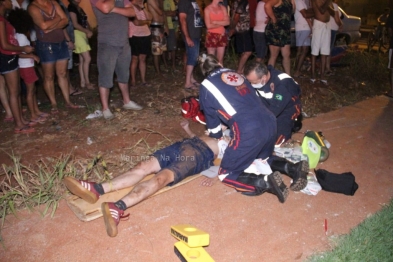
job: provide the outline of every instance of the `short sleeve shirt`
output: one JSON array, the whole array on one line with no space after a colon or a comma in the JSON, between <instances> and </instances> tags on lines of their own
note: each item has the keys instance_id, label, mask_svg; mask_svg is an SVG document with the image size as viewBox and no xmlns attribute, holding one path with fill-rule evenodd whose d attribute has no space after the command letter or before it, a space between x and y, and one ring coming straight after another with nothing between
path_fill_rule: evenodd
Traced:
<instances>
[{"instance_id":1,"label":"short sleeve shirt","mask_svg":"<svg viewBox=\"0 0 393 262\"><path fill-rule=\"evenodd\" d=\"M194 0L180 0L178 4L178 7L179 13L183 13L186 14L186 20L189 37L193 39L197 39L201 38L202 28L204 24L200 9L196 1Z\"/></svg>"},{"instance_id":2,"label":"short sleeve shirt","mask_svg":"<svg viewBox=\"0 0 393 262\"><path fill-rule=\"evenodd\" d=\"M240 15L239 20L237 24L236 25L236 32L244 32L249 30L250 28L250 19L249 6L248 2L245 6L244 1L240 2L240 3L236 1L234 4L234 9L237 15L238 14Z\"/></svg>"},{"instance_id":3,"label":"short sleeve shirt","mask_svg":"<svg viewBox=\"0 0 393 262\"><path fill-rule=\"evenodd\" d=\"M309 25L306 20L303 16L300 11L304 9L307 10L307 6L304 0L295 0L296 9L295 12L294 16L295 20L295 30L298 31L310 30L310 29Z\"/></svg>"}]
</instances>

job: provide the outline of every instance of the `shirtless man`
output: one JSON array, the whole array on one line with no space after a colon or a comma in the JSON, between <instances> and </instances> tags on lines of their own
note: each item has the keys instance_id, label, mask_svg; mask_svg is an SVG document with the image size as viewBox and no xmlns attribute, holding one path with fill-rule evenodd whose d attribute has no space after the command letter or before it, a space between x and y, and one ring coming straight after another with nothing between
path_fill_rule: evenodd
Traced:
<instances>
[{"instance_id":1,"label":"shirtless man","mask_svg":"<svg viewBox=\"0 0 393 262\"><path fill-rule=\"evenodd\" d=\"M151 45L152 51L156 73L161 74L159 60L163 52L167 51L166 36L169 34L167 24L165 13L163 10L163 0L147 0L148 8L153 17L150 25L151 33Z\"/></svg>"},{"instance_id":2,"label":"shirtless man","mask_svg":"<svg viewBox=\"0 0 393 262\"><path fill-rule=\"evenodd\" d=\"M310 79L311 84L316 82L315 67L316 58L320 53L321 57L321 75L320 82L327 85L327 81L325 78L325 72L326 58L330 53L330 42L331 34L329 24L330 17L333 11L333 16L335 11L331 9L332 0L311 0L311 4L314 14L314 18L313 22L311 47L312 61L312 76Z\"/></svg>"}]
</instances>

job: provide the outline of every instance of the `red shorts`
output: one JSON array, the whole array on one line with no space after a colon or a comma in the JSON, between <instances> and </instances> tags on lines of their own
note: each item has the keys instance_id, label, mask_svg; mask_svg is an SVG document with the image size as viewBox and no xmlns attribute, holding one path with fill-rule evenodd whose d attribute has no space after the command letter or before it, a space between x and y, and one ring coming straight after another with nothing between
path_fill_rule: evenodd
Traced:
<instances>
[{"instance_id":1,"label":"red shorts","mask_svg":"<svg viewBox=\"0 0 393 262\"><path fill-rule=\"evenodd\" d=\"M215 33L207 32L205 42L205 47L207 48L211 48L224 47L228 44L227 43L228 40L226 34L219 34Z\"/></svg>"},{"instance_id":2,"label":"red shorts","mask_svg":"<svg viewBox=\"0 0 393 262\"><path fill-rule=\"evenodd\" d=\"M21 77L26 84L28 84L36 82L38 79L38 77L35 71L34 67L29 67L27 68L19 68L20 77Z\"/></svg>"}]
</instances>

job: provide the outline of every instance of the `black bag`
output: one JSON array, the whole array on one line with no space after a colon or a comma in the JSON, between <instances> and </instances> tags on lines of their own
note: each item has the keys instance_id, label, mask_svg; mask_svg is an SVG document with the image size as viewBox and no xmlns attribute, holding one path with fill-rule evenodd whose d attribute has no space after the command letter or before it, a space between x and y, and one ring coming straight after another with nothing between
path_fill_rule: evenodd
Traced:
<instances>
[{"instance_id":1,"label":"black bag","mask_svg":"<svg viewBox=\"0 0 393 262\"><path fill-rule=\"evenodd\" d=\"M353 196L358 188L358 184L355 181L355 176L351 172L347 172L342 174L337 174L329 172L323 169L320 169L315 171L317 179L323 190L336 193L342 193L346 195L350 195Z\"/></svg>"}]
</instances>

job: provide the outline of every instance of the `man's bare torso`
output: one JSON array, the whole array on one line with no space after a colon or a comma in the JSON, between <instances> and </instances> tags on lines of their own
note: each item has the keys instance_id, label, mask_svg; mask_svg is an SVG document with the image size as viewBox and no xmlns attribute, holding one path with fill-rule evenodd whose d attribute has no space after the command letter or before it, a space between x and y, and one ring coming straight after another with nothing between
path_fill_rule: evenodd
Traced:
<instances>
[{"instance_id":1,"label":"man's bare torso","mask_svg":"<svg viewBox=\"0 0 393 262\"><path fill-rule=\"evenodd\" d=\"M328 9L332 2L331 0L311 0L312 10L313 8L314 14L314 19L315 19L321 22L325 23L329 22L330 18L330 14L328 10Z\"/></svg>"},{"instance_id":2,"label":"man's bare torso","mask_svg":"<svg viewBox=\"0 0 393 262\"><path fill-rule=\"evenodd\" d=\"M163 0L147 0L148 7L150 12L152 15L152 23L155 23L164 24L165 18L165 17L163 9Z\"/></svg>"}]
</instances>

